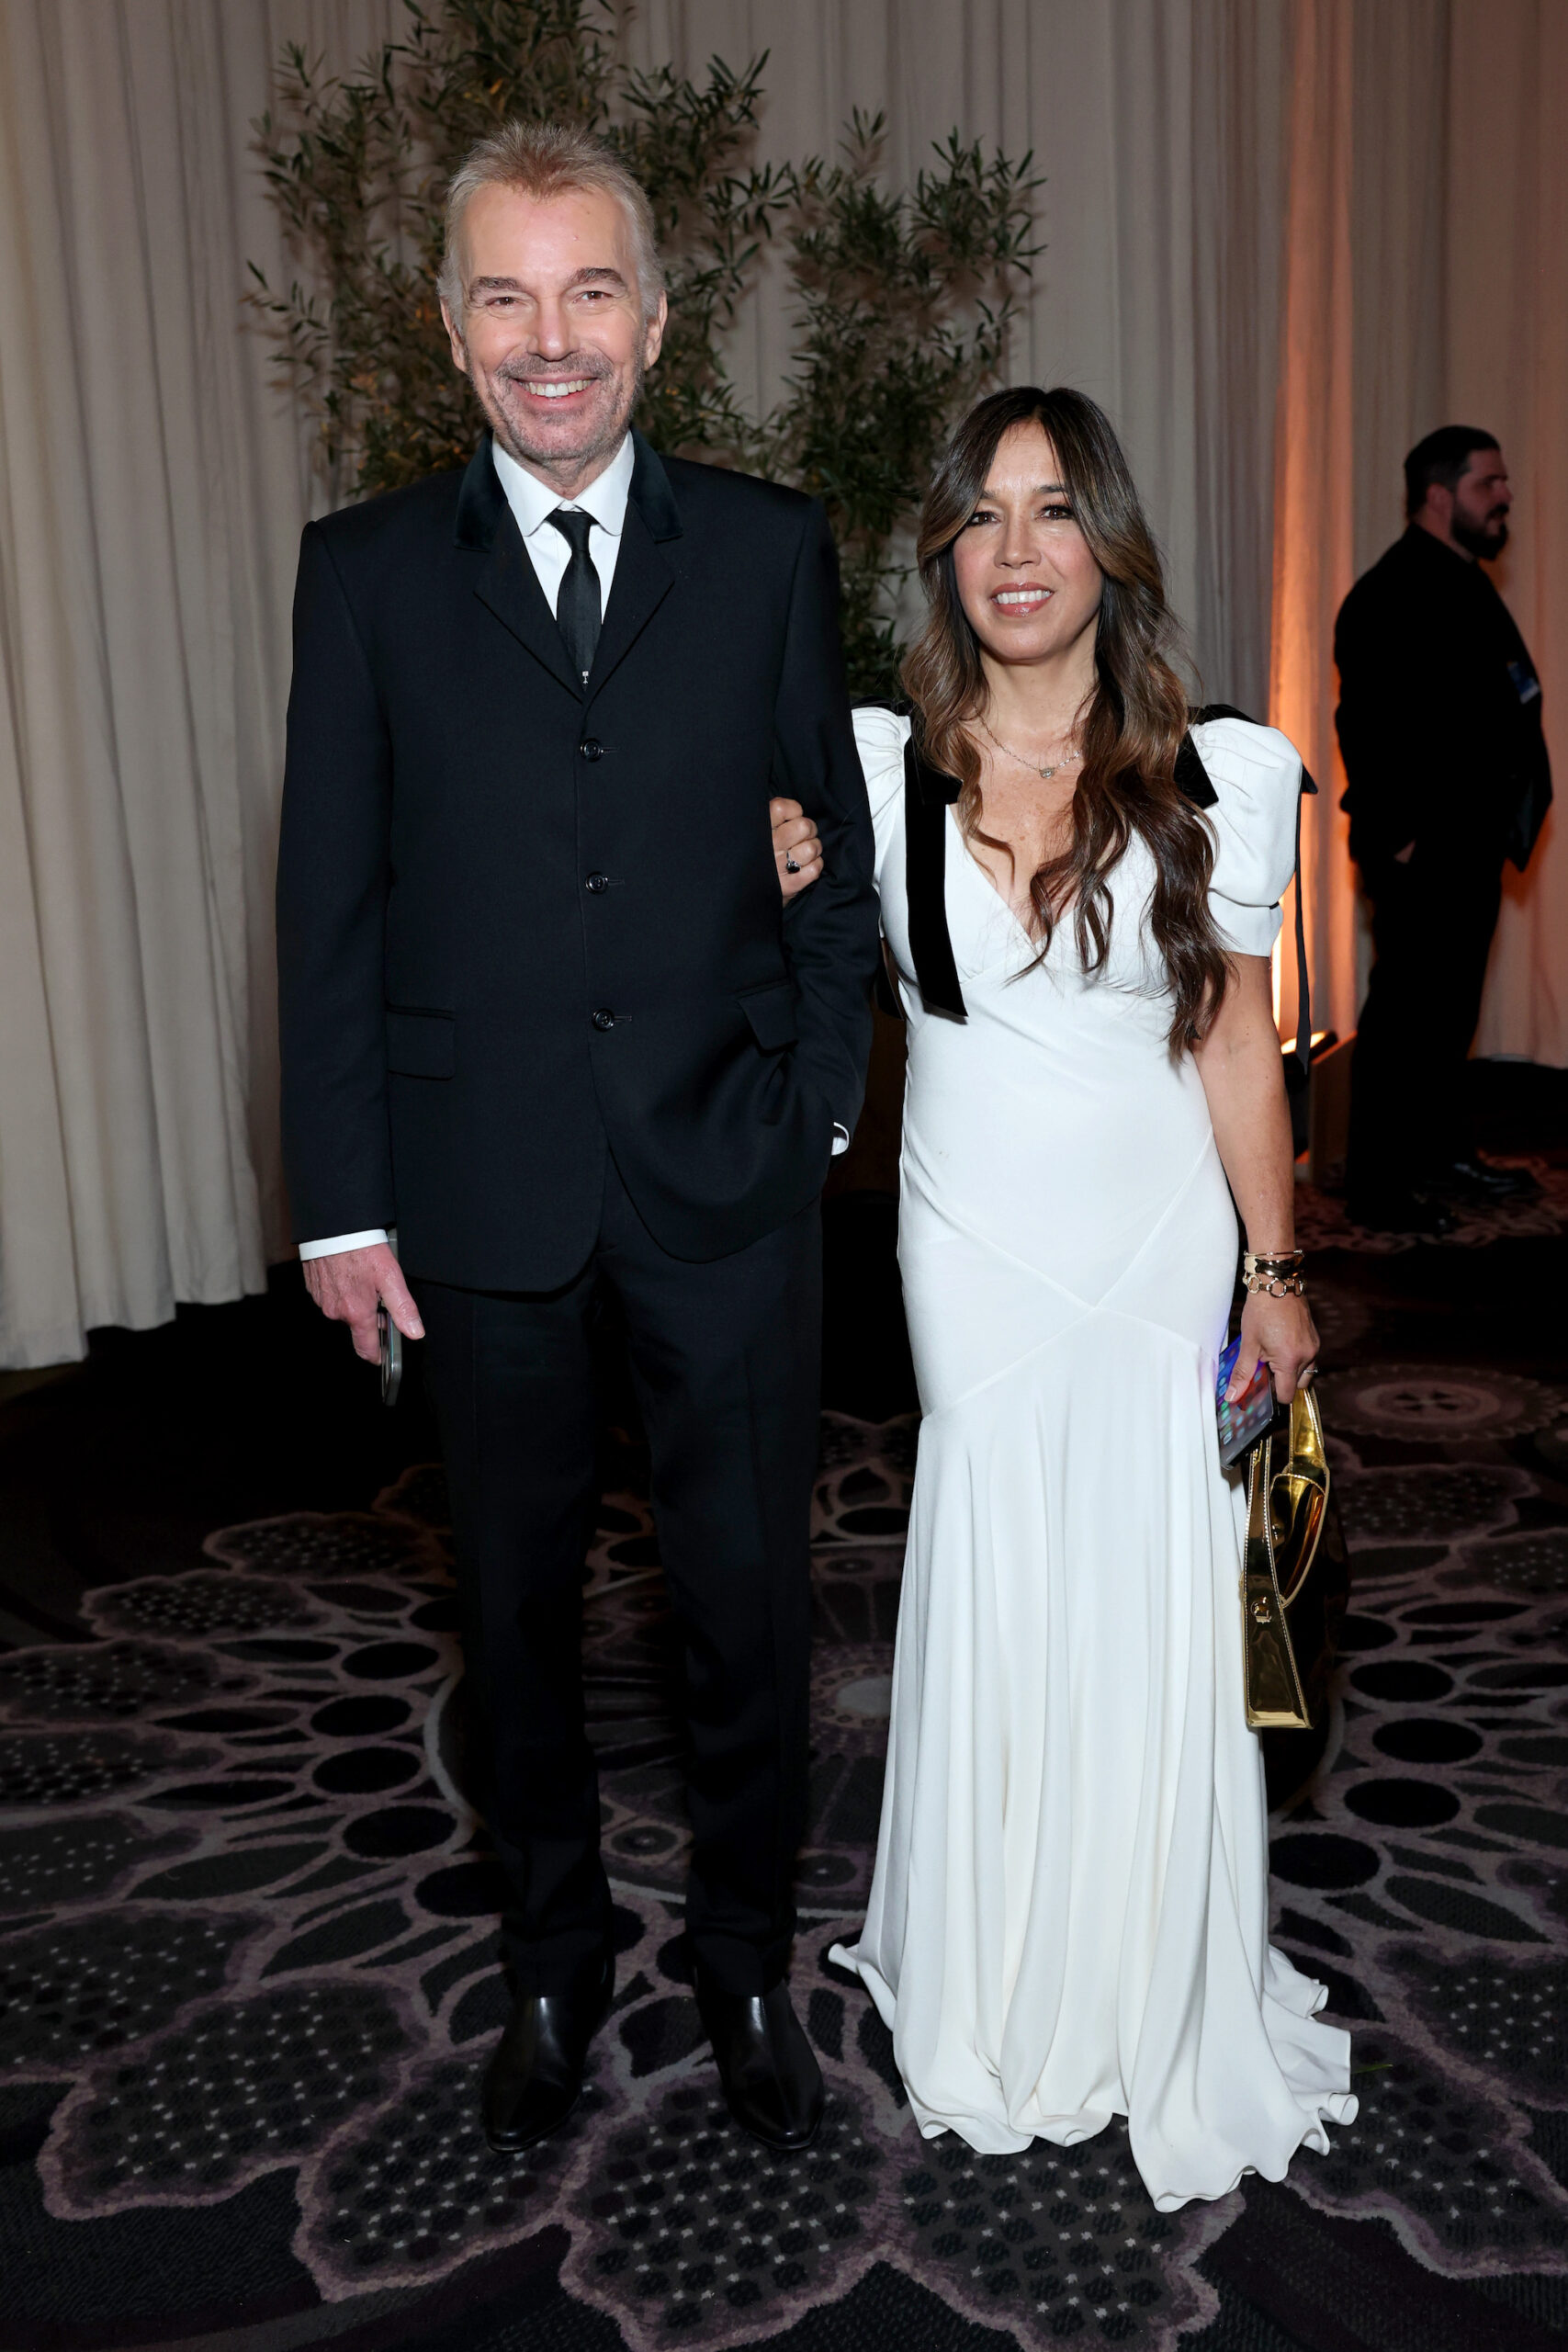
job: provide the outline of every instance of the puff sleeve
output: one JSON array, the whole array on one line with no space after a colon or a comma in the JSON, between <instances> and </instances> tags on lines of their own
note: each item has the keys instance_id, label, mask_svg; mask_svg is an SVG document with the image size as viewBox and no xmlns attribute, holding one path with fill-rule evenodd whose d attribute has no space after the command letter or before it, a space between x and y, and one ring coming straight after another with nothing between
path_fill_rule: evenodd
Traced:
<instances>
[{"instance_id":1,"label":"puff sleeve","mask_svg":"<svg viewBox=\"0 0 1568 2352\"><path fill-rule=\"evenodd\" d=\"M910 720L880 706L869 705L853 710L852 722L864 775L875 837L877 876L880 885L883 865L899 828L904 781L904 751L910 733Z\"/></svg>"},{"instance_id":2,"label":"puff sleeve","mask_svg":"<svg viewBox=\"0 0 1568 2352\"><path fill-rule=\"evenodd\" d=\"M1280 902L1294 871L1297 808L1303 771L1302 760L1287 738L1278 730L1239 719L1223 718L1192 729L1193 741L1216 794L1216 804L1206 811L1217 839L1209 898L1211 911L1224 944L1234 953L1268 956L1282 924Z\"/></svg>"}]
</instances>

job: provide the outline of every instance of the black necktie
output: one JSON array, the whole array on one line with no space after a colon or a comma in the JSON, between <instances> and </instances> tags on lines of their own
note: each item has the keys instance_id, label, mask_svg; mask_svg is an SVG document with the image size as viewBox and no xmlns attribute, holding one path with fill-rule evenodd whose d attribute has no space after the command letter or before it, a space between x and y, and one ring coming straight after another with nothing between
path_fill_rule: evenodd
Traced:
<instances>
[{"instance_id":1,"label":"black necktie","mask_svg":"<svg viewBox=\"0 0 1568 2352\"><path fill-rule=\"evenodd\" d=\"M591 672L602 621L601 582L587 548L593 518L587 512L558 509L546 519L568 539L571 553L561 582L557 605L557 622L571 662L585 686Z\"/></svg>"}]
</instances>

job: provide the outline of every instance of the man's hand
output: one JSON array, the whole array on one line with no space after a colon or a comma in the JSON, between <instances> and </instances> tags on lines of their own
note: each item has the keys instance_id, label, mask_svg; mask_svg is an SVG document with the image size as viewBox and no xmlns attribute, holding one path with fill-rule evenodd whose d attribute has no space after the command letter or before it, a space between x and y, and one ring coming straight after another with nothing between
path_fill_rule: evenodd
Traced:
<instances>
[{"instance_id":1,"label":"man's hand","mask_svg":"<svg viewBox=\"0 0 1568 2352\"><path fill-rule=\"evenodd\" d=\"M804 814L801 803L777 797L770 802L774 854L783 896L786 902L807 889L823 871L821 846L814 821Z\"/></svg>"},{"instance_id":2,"label":"man's hand","mask_svg":"<svg viewBox=\"0 0 1568 2352\"><path fill-rule=\"evenodd\" d=\"M369 1363L379 1363L378 1305L384 1302L393 1323L407 1339L423 1338L423 1326L390 1246L381 1243L306 1261L302 1269L309 1293L326 1318L347 1324L356 1354Z\"/></svg>"}]
</instances>

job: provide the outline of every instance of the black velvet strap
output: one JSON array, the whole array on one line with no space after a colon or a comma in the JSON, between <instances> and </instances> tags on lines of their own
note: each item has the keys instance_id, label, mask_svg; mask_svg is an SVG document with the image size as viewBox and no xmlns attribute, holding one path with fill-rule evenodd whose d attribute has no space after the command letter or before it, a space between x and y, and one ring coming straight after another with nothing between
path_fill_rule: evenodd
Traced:
<instances>
[{"instance_id":1,"label":"black velvet strap","mask_svg":"<svg viewBox=\"0 0 1568 2352\"><path fill-rule=\"evenodd\" d=\"M1188 731L1182 737L1175 760L1174 777L1178 789L1191 805L1203 809L1216 804L1217 795L1190 735ZM1243 713L1224 706L1213 706L1190 713L1192 723L1202 723L1213 717L1245 717Z\"/></svg>"},{"instance_id":2,"label":"black velvet strap","mask_svg":"<svg viewBox=\"0 0 1568 2352\"><path fill-rule=\"evenodd\" d=\"M906 886L910 948L918 982L926 1009L963 1021L967 1015L952 949L945 907L945 882L949 808L956 801L961 788L958 780L937 770L921 759L912 733L905 751Z\"/></svg>"}]
</instances>

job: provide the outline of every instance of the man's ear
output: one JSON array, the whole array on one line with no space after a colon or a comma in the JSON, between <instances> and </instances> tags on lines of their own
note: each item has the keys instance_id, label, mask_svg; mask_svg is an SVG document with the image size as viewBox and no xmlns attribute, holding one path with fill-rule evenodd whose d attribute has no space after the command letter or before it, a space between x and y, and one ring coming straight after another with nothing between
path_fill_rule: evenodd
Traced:
<instances>
[{"instance_id":1,"label":"man's ear","mask_svg":"<svg viewBox=\"0 0 1568 2352\"><path fill-rule=\"evenodd\" d=\"M459 329L455 323L446 300L442 299L440 302L441 316L449 336L452 356L455 367L466 376L468 372L465 345Z\"/></svg>"},{"instance_id":2,"label":"man's ear","mask_svg":"<svg viewBox=\"0 0 1568 2352\"><path fill-rule=\"evenodd\" d=\"M645 332L645 365L650 368L659 356L668 315L668 302L665 293L661 289L656 310L649 321Z\"/></svg>"},{"instance_id":3,"label":"man's ear","mask_svg":"<svg viewBox=\"0 0 1568 2352\"><path fill-rule=\"evenodd\" d=\"M1432 482L1428 486L1424 505L1441 530L1446 534L1451 526L1455 500L1455 492L1443 483Z\"/></svg>"}]
</instances>

